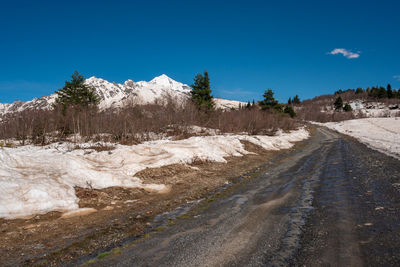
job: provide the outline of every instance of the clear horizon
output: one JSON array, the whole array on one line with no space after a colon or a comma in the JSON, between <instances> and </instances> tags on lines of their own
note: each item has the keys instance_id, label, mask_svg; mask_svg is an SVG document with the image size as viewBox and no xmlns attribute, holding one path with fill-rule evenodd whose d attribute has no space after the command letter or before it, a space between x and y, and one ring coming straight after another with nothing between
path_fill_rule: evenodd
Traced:
<instances>
[{"instance_id":1,"label":"clear horizon","mask_svg":"<svg viewBox=\"0 0 400 267\"><path fill-rule=\"evenodd\" d=\"M216 3L208 0L199 2L175 1L153 1L145 3L141 1L101 1L81 3L77 1L3 1L0 19L2 39L0 43L0 103L10 103L16 100L24 101L55 93L76 69L87 78L94 76L113 82L123 83L127 79L148 81L157 76L164 74L179 82L191 85L195 74L208 70L214 97L245 101L260 100L264 91L272 88L281 103L297 94L304 100L318 95L332 93L336 90L390 84L397 90L400 86L400 52L397 46L400 40L398 12L400 4L396 1L285 1L280 3L265 1L220 1Z\"/></svg>"}]
</instances>

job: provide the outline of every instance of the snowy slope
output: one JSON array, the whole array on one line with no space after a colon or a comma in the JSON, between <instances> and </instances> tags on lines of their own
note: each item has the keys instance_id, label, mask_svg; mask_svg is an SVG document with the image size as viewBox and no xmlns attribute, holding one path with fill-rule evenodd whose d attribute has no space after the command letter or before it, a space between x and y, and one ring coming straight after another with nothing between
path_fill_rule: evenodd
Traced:
<instances>
[{"instance_id":1,"label":"snowy slope","mask_svg":"<svg viewBox=\"0 0 400 267\"><path fill-rule=\"evenodd\" d=\"M85 83L94 87L97 94L100 98L99 108L103 110L112 107L121 107L130 104L144 104L153 103L157 99L162 98L167 95L178 101L188 98L190 95L191 88L187 85L176 81L164 74L157 77L148 82L144 81L135 82L132 80L127 80L122 84L109 82L103 79L95 77L94 76L86 79ZM50 109L55 101L57 95L53 94L52 95L34 99L31 101L17 101L11 104L4 104L0 103L0 115L15 112L22 111L28 109ZM216 107L223 109L238 108L240 103L245 104L241 102L222 99L215 99Z\"/></svg>"},{"instance_id":2,"label":"snowy slope","mask_svg":"<svg viewBox=\"0 0 400 267\"><path fill-rule=\"evenodd\" d=\"M332 122L321 124L337 131L354 137L373 148L392 155L396 157L400 157L400 118L367 118L363 119L358 119L339 122Z\"/></svg>"},{"instance_id":3,"label":"snowy slope","mask_svg":"<svg viewBox=\"0 0 400 267\"><path fill-rule=\"evenodd\" d=\"M356 99L357 100L352 100L348 102L352 108L352 112L356 115L360 115L363 117L373 118L384 117L400 117L400 104L388 104L384 102ZM334 106L331 104L322 107L321 112L325 112L331 114L335 112ZM295 109L299 109L296 106Z\"/></svg>"},{"instance_id":4,"label":"snowy slope","mask_svg":"<svg viewBox=\"0 0 400 267\"><path fill-rule=\"evenodd\" d=\"M223 99L219 98L214 98L214 102L216 110L217 109L224 109L222 110L229 109L238 109L240 106L245 107L247 103L245 102L238 101L232 100Z\"/></svg>"},{"instance_id":5,"label":"snowy slope","mask_svg":"<svg viewBox=\"0 0 400 267\"><path fill-rule=\"evenodd\" d=\"M100 109L104 109L112 107L120 107L129 104L142 104L153 103L156 99L168 95L179 101L181 99L188 97L190 94L190 87L174 80L163 74L155 78L149 82L143 81L135 82L132 80L128 80L121 84L109 82L100 78L92 77L86 80L86 84L93 86L96 90L97 95L100 97L101 101L99 105Z\"/></svg>"},{"instance_id":6,"label":"snowy slope","mask_svg":"<svg viewBox=\"0 0 400 267\"><path fill-rule=\"evenodd\" d=\"M384 117L393 117L400 116L400 105L398 104L388 104L380 102L365 101L359 100L353 100L355 101L350 101L349 105L350 104L355 114L360 113L369 118Z\"/></svg>"},{"instance_id":7,"label":"snowy slope","mask_svg":"<svg viewBox=\"0 0 400 267\"><path fill-rule=\"evenodd\" d=\"M104 109L114 107L120 107L124 105L132 103L137 104L141 104L152 103L156 99L164 96L169 95L178 100L189 97L191 88L189 86L176 81L163 74L148 82L144 81L135 82L131 80L127 80L122 84L112 83L100 78L92 77L86 79L85 83L94 87L96 93L100 98L99 108ZM17 101L11 104L0 104L0 115L8 113L21 111L27 109L50 109L55 101L57 95L53 94L52 95L34 99L30 101Z\"/></svg>"},{"instance_id":8,"label":"snowy slope","mask_svg":"<svg viewBox=\"0 0 400 267\"><path fill-rule=\"evenodd\" d=\"M219 162L226 162L225 158L229 156L240 156L248 154L240 140L245 140L269 150L276 150L290 148L294 142L309 138L308 130L300 129L287 134L282 133L276 136L220 135L212 136L192 137L188 139L174 141L168 140L159 140L132 146L117 145L110 155L107 151L99 152L80 149L71 151L66 144L54 144L43 147L35 146L25 146L14 148L0 148L0 217L9 219L55 211L68 211L78 209L78 199L75 193L75 186L100 189L113 186L130 187L137 187L155 191L167 189L164 184L145 184L134 175L145 168L154 168L174 164L188 164L198 159Z\"/></svg>"}]
</instances>

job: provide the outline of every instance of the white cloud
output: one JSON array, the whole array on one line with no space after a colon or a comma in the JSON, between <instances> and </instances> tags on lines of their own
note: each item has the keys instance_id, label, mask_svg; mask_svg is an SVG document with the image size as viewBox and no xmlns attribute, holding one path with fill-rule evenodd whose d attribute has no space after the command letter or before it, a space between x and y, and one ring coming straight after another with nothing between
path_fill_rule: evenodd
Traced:
<instances>
[{"instance_id":1,"label":"white cloud","mask_svg":"<svg viewBox=\"0 0 400 267\"><path fill-rule=\"evenodd\" d=\"M399 81L400 81L400 75L394 75L393 78Z\"/></svg>"},{"instance_id":2,"label":"white cloud","mask_svg":"<svg viewBox=\"0 0 400 267\"><path fill-rule=\"evenodd\" d=\"M336 48L331 51L331 52L327 53L331 55L341 54L345 57L349 59L359 58L358 57L360 56L359 52L355 53L343 48Z\"/></svg>"}]
</instances>

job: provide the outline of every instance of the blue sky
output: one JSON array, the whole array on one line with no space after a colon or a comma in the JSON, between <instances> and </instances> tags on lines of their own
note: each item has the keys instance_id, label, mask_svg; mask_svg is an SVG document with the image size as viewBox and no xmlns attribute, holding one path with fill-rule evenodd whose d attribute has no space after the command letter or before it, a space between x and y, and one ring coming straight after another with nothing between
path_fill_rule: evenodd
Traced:
<instances>
[{"instance_id":1,"label":"blue sky","mask_svg":"<svg viewBox=\"0 0 400 267\"><path fill-rule=\"evenodd\" d=\"M111 81L122 82L128 79L138 80L149 80L163 73L178 81L191 84L194 75L207 69L209 73L214 96L246 101L260 98L266 88L272 88L278 100L285 101L296 93L303 99L343 89L391 83L394 88L400 88L400 80L394 77L400 74L400 1L254 1L250 0L244 1L90 1L36 1L0 0L0 102L11 102L15 100L27 100L49 94L60 88L76 69L86 77L95 76ZM328 54L336 48L347 49L336 51L345 53Z\"/></svg>"}]
</instances>

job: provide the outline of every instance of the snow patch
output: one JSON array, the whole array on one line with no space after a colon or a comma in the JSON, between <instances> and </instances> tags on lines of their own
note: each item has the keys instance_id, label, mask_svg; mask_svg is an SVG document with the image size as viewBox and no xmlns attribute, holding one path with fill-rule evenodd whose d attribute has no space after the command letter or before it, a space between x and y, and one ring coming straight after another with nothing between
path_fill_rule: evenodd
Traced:
<instances>
[{"instance_id":1,"label":"snow patch","mask_svg":"<svg viewBox=\"0 0 400 267\"><path fill-rule=\"evenodd\" d=\"M142 188L149 191L166 192L170 189L163 184L144 184L135 174L147 168L155 168L173 164L189 164L197 160L220 162L226 162L226 157L233 156L241 156L251 153L244 149L244 145L240 141L245 140L269 150L287 149L293 146L293 142L305 139L309 136L307 131L303 128L289 133L282 133L278 136L221 135L211 136L199 136L177 141L165 140L158 140L132 146L116 145L114 150L98 152L91 150L89 154L85 149L71 150L69 144L54 144L43 147L30 145L14 148L6 148L0 149L0 217L9 219L44 213L51 211L60 211L64 212L78 209L78 199L74 187L101 189L114 186L133 188Z\"/></svg>"},{"instance_id":2,"label":"snow patch","mask_svg":"<svg viewBox=\"0 0 400 267\"><path fill-rule=\"evenodd\" d=\"M339 122L331 122L320 124L329 128L354 137L373 148L383 152L387 153L396 157L400 157L400 117L394 118L370 118L350 120Z\"/></svg>"}]
</instances>

